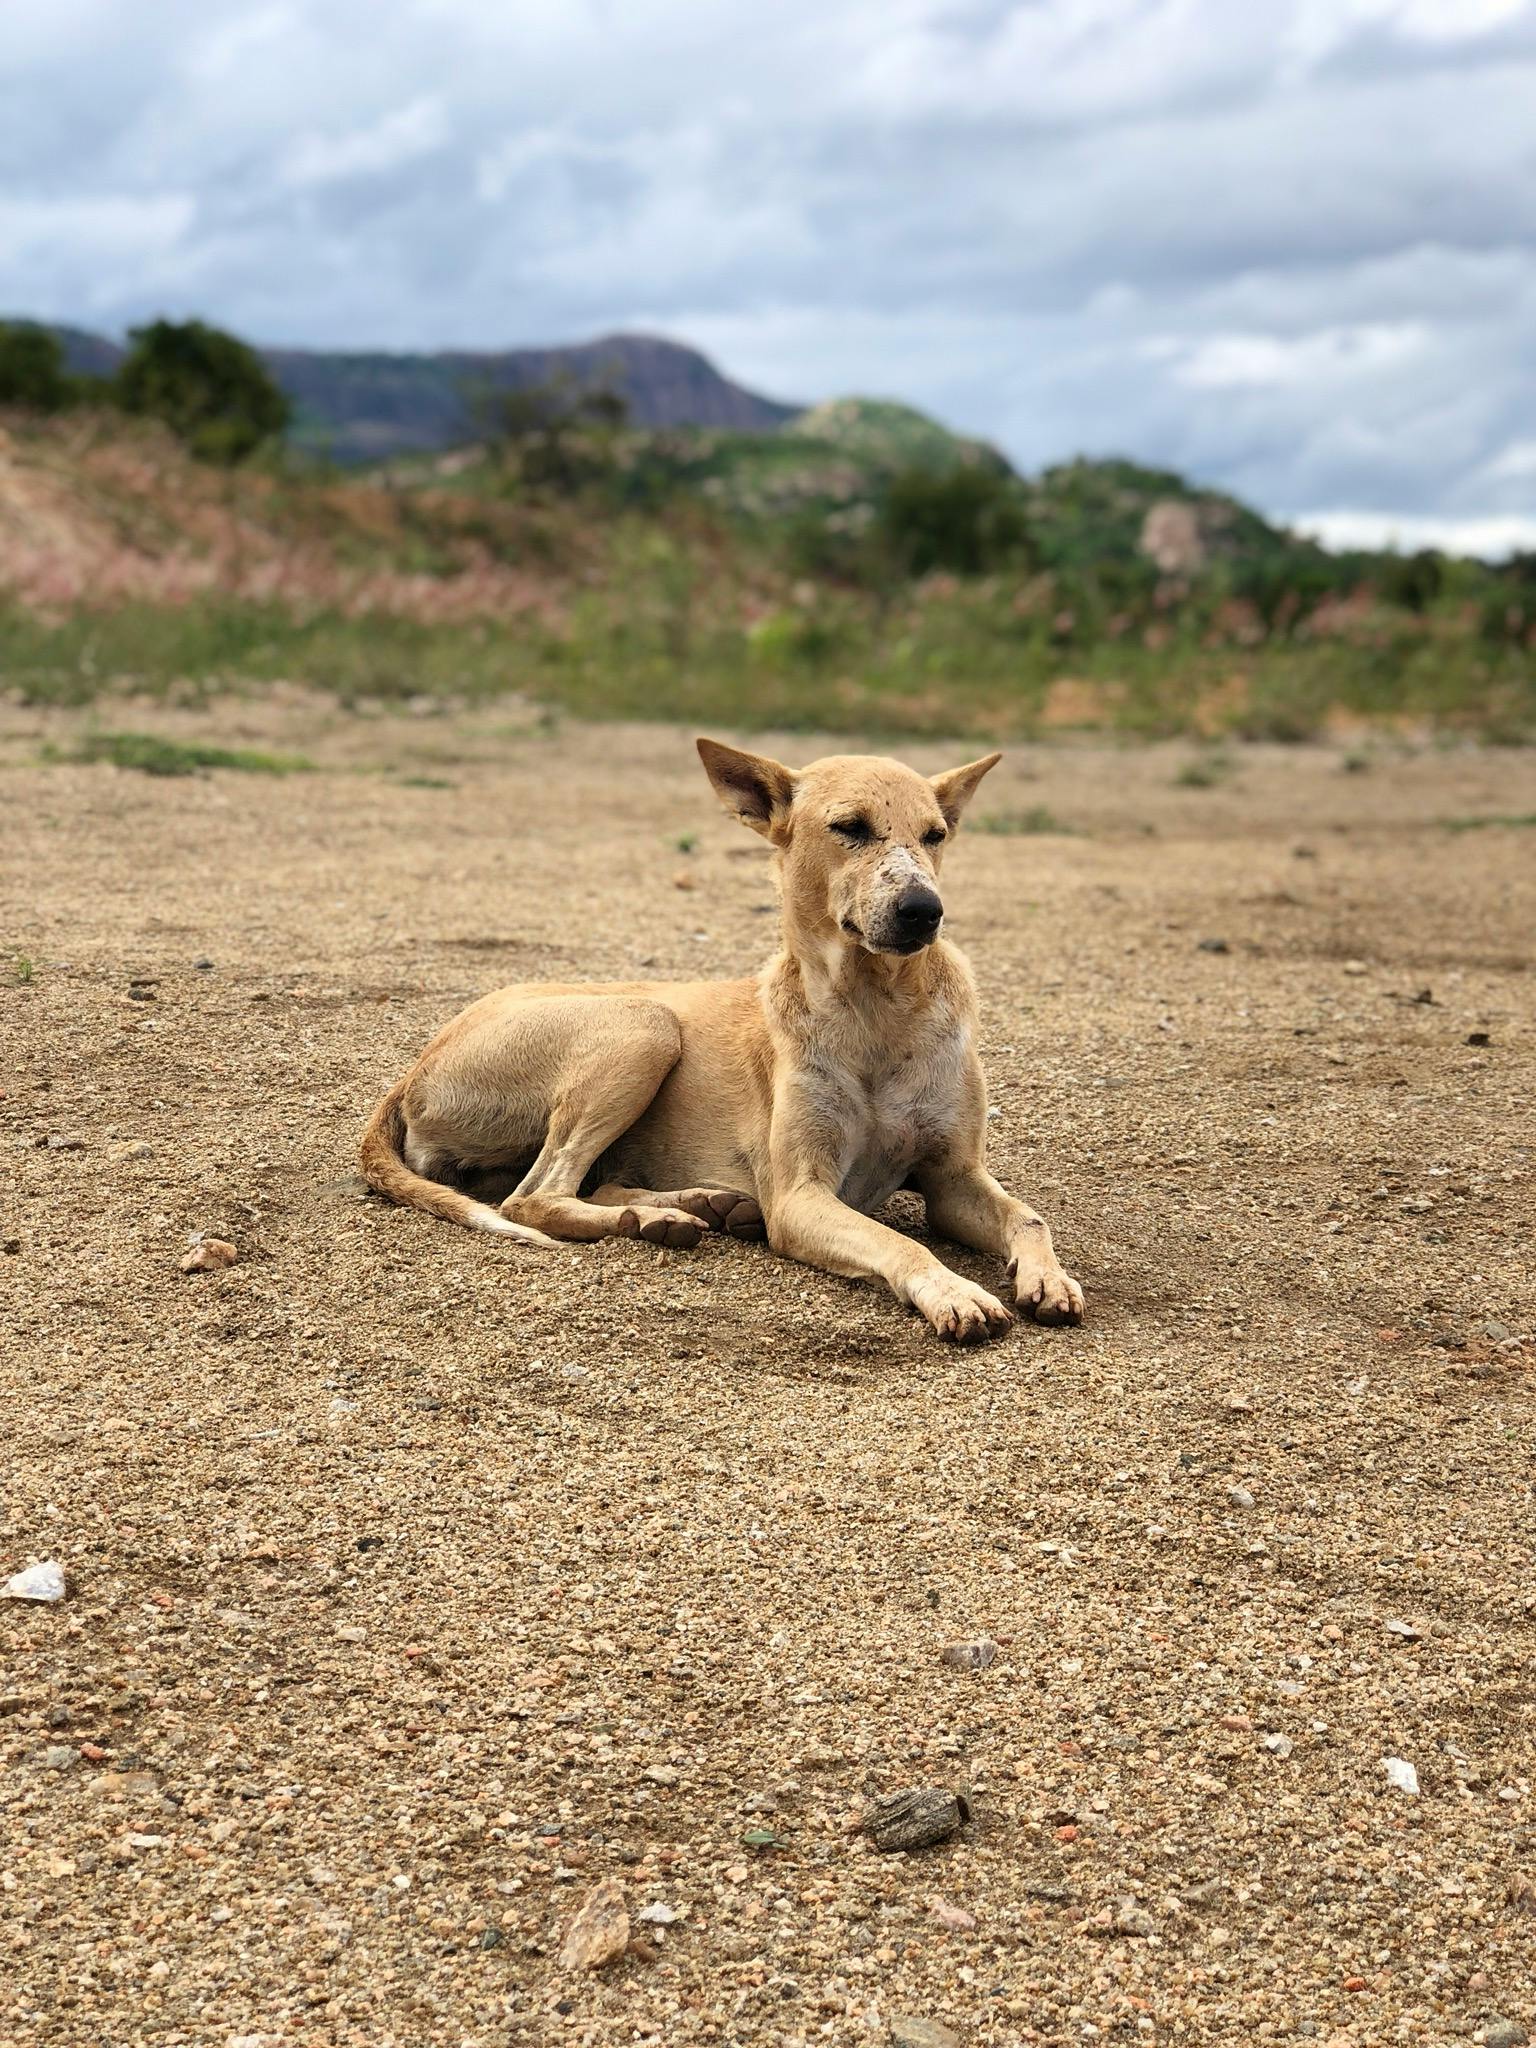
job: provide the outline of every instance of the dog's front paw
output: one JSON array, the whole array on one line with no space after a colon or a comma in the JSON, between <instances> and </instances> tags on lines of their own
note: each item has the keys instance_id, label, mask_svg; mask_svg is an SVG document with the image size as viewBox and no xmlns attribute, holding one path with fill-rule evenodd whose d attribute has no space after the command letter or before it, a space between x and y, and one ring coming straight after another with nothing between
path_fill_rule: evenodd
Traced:
<instances>
[{"instance_id":1,"label":"dog's front paw","mask_svg":"<svg viewBox=\"0 0 1536 2048\"><path fill-rule=\"evenodd\" d=\"M1022 1314L1040 1324L1051 1325L1076 1325L1081 1323L1084 1312L1084 1298L1082 1288L1076 1280L1053 1263L1048 1267L1019 1267L1014 1270L1015 1299Z\"/></svg>"},{"instance_id":2,"label":"dog's front paw","mask_svg":"<svg viewBox=\"0 0 1536 2048\"><path fill-rule=\"evenodd\" d=\"M923 1276L912 1284L909 1299L943 1340L964 1344L982 1342L1002 1334L1014 1320L1008 1309L990 1294L962 1276L945 1270Z\"/></svg>"}]
</instances>

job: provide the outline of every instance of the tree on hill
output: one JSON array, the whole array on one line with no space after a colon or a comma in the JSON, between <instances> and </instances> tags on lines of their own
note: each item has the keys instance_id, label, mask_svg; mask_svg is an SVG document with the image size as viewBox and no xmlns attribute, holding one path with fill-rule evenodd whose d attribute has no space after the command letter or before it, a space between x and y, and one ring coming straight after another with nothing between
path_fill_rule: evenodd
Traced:
<instances>
[{"instance_id":1,"label":"tree on hill","mask_svg":"<svg viewBox=\"0 0 1536 2048\"><path fill-rule=\"evenodd\" d=\"M520 482L530 489L568 495L612 470L614 439L627 421L627 404L620 392L603 385L579 385L568 377L557 375L542 382L509 388L496 387L473 394L472 404L494 456L516 472Z\"/></svg>"},{"instance_id":2,"label":"tree on hill","mask_svg":"<svg viewBox=\"0 0 1536 2048\"><path fill-rule=\"evenodd\" d=\"M0 405L49 414L65 408L75 395L73 385L65 370L59 339L45 328L27 323L0 322Z\"/></svg>"},{"instance_id":3,"label":"tree on hill","mask_svg":"<svg viewBox=\"0 0 1536 2048\"><path fill-rule=\"evenodd\" d=\"M200 459L229 464L241 462L264 442L281 434L289 423L290 405L256 351L235 337L197 320L181 323L159 320L131 332L129 351L114 380L115 398L125 411L164 420Z\"/></svg>"},{"instance_id":4,"label":"tree on hill","mask_svg":"<svg viewBox=\"0 0 1536 2048\"><path fill-rule=\"evenodd\" d=\"M903 573L920 576L938 569L965 575L979 575L1026 554L1029 535L1017 492L1008 474L974 464L937 472L925 467L908 468L891 480L877 515L877 534Z\"/></svg>"}]
</instances>

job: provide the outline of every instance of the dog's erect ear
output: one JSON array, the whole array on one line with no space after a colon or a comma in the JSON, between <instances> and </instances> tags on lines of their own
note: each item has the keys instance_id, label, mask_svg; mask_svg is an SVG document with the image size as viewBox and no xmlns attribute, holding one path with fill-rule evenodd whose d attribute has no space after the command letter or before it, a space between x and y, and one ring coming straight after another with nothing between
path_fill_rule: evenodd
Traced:
<instances>
[{"instance_id":1,"label":"dog's erect ear","mask_svg":"<svg viewBox=\"0 0 1536 2048\"><path fill-rule=\"evenodd\" d=\"M931 781L946 821L951 829L956 827L967 804L982 779L1001 758L1000 752L993 752L984 758L933 777Z\"/></svg>"},{"instance_id":2,"label":"dog's erect ear","mask_svg":"<svg viewBox=\"0 0 1536 2048\"><path fill-rule=\"evenodd\" d=\"M706 772L726 809L753 830L770 839L779 837L795 792L794 772L771 758L738 750L703 736L695 742Z\"/></svg>"}]
</instances>

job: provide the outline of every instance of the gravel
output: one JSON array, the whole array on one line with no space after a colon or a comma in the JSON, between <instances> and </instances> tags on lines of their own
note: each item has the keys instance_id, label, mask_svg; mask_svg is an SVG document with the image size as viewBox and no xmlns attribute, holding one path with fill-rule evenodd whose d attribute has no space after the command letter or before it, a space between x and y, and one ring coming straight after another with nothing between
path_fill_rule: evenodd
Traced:
<instances>
[{"instance_id":1,"label":"gravel","mask_svg":"<svg viewBox=\"0 0 1536 2048\"><path fill-rule=\"evenodd\" d=\"M1368 779L1341 777L1330 750L1245 750L1230 788L1175 788L1179 750L1014 749L995 806L1028 805L1046 775L1071 837L962 836L945 871L954 932L978 969L997 1172L1045 1211L1090 1303L1080 1332L1018 1328L990 1349L946 1352L886 1296L728 1241L671 1254L624 1243L531 1255L359 1197L351 1181L361 1120L431 1032L476 992L510 979L741 972L763 953L761 851L718 810L677 731L511 731L513 710L429 722L345 715L295 694L218 713L225 742L311 754L315 776L165 780L35 760L77 731L68 714L0 706L0 924L38 970L13 986L0 962L1 1389L10 1453L0 1519L0 1579L45 1556L68 1574L65 1601L0 1608L0 2038L61 2048L277 2048L617 2048L637 2041L866 2048L922 2021L966 2043L1460 2041L1532 2023L1536 1610L1530 1566L1535 1299L1530 834L1444 834L1438 817L1536 810L1529 755L1405 750ZM856 1824L882 1792L966 1786L975 1817L933 1848L882 1854ZM580 1902L605 1881L675 1910L594 1971L558 1962ZM206 738L205 713L128 706L120 725ZM176 1268L192 1232L238 1246L238 1263L184 1278ZM952 1669L942 1650L986 1636L1000 1652L988 1669ZM687 895L667 886L681 832L698 833ZM371 769L448 774L456 791L399 788ZM1414 1760L1420 1796L1393 1790L1381 1759ZM122 999L138 972L158 977L154 1004ZM929 769L978 749L917 749Z\"/></svg>"}]
</instances>

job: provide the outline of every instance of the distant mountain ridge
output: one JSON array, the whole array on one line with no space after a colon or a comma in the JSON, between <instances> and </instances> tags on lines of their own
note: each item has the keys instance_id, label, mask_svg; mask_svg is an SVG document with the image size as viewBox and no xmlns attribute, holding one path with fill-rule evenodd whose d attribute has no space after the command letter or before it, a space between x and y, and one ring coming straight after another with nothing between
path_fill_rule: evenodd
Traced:
<instances>
[{"instance_id":1,"label":"distant mountain ridge","mask_svg":"<svg viewBox=\"0 0 1536 2048\"><path fill-rule=\"evenodd\" d=\"M520 390L563 379L580 388L611 389L624 398L633 424L646 428L697 426L749 432L773 432L801 409L761 396L727 378L698 350L654 335L616 334L581 344L487 352L338 352L303 349L264 349L259 351L295 407L293 437L300 445L346 464L437 450L473 439L480 429L475 406L482 394ZM68 367L77 374L109 375L125 353L116 340L73 327L57 326Z\"/></svg>"}]
</instances>

